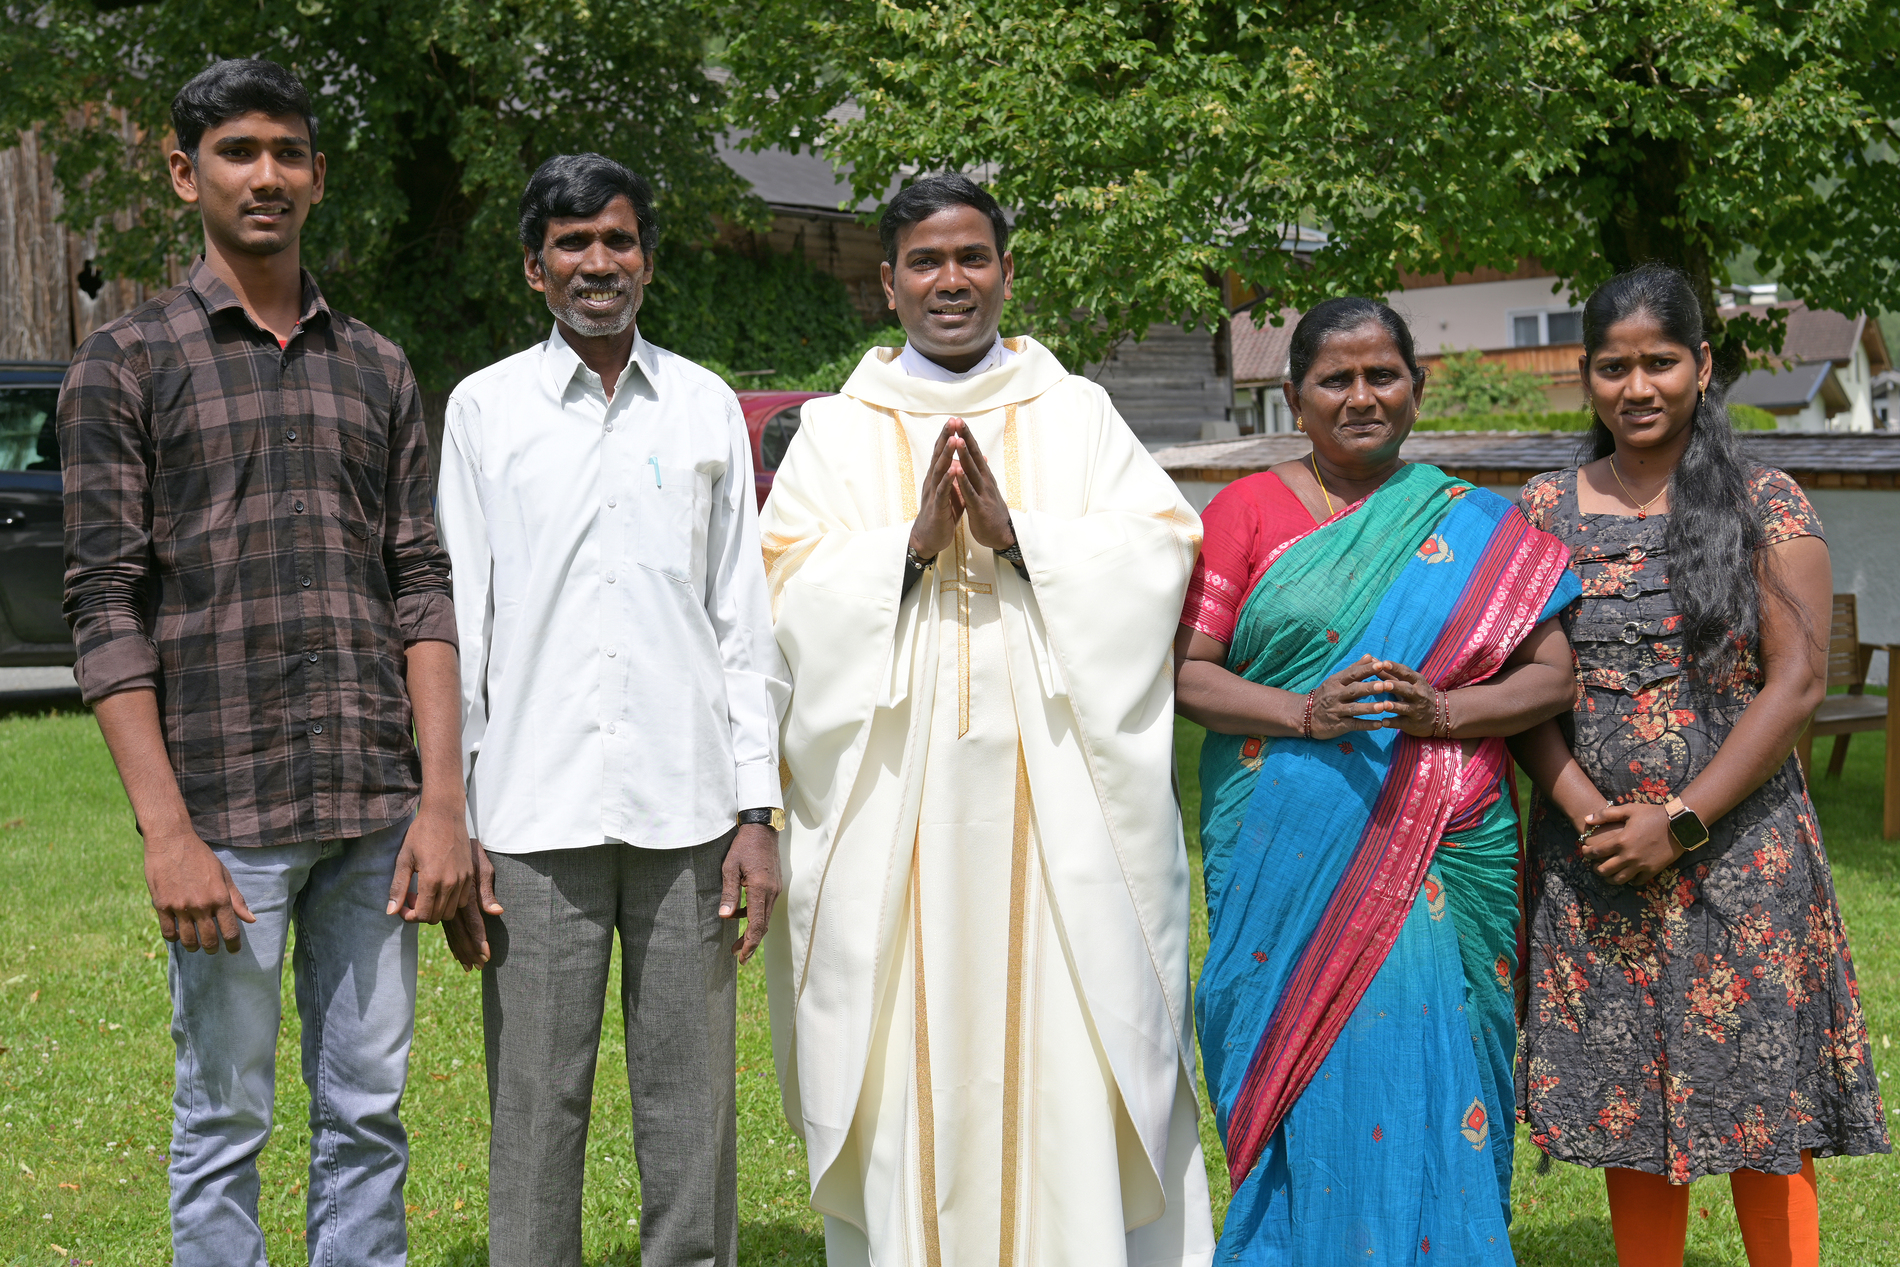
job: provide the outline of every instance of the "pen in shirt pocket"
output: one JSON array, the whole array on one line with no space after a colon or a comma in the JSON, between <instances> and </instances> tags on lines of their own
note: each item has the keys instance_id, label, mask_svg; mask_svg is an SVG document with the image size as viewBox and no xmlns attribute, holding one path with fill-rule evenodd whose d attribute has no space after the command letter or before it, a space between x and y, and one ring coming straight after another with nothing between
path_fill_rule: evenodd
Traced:
<instances>
[{"instance_id":1,"label":"pen in shirt pocket","mask_svg":"<svg viewBox=\"0 0 1900 1267\"><path fill-rule=\"evenodd\" d=\"M660 472L656 456L650 456L648 460L653 472L656 489L662 488L662 484Z\"/></svg>"}]
</instances>

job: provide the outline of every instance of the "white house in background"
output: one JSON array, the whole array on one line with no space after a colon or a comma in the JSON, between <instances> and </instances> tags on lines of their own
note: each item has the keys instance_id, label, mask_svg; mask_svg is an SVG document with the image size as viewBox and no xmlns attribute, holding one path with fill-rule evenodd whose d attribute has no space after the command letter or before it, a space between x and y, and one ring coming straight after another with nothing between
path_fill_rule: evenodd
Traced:
<instances>
[{"instance_id":1,"label":"white house in background","mask_svg":"<svg viewBox=\"0 0 1900 1267\"><path fill-rule=\"evenodd\" d=\"M1777 305L1789 311L1780 368L1751 370L1731 387L1730 400L1760 407L1776 415L1778 431L1871 431L1884 424L1875 408L1874 382L1894 369L1878 322L1864 315L1851 317L1833 311L1811 310L1800 300ZM1769 303L1721 308L1724 318L1745 313L1765 317Z\"/></svg>"}]
</instances>

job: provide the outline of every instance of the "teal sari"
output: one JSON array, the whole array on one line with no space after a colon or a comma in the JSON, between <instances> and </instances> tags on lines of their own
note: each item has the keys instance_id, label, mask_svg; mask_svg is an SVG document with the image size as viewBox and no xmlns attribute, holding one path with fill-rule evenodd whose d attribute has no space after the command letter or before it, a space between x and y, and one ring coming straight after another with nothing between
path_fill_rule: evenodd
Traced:
<instances>
[{"instance_id":1,"label":"teal sari","mask_svg":"<svg viewBox=\"0 0 1900 1267\"><path fill-rule=\"evenodd\" d=\"M1508 1238L1518 840L1503 740L1486 739L1468 760L1459 745L1380 729L1326 741L1208 734L1202 753L1202 843L1211 945L1195 997L1204 1068L1235 1186L1217 1262L1511 1262ZM1493 676L1530 631L1578 595L1564 546L1530 526L1509 501L1416 463L1318 528L1279 547L1242 609L1226 663L1245 678L1301 693L1365 654L1409 664L1443 690Z\"/></svg>"}]
</instances>

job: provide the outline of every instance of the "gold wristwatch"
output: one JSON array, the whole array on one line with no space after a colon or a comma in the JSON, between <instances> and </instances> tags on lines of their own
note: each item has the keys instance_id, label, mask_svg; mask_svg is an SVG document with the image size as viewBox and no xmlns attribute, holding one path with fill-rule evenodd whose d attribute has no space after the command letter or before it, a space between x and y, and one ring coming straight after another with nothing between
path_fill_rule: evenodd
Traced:
<instances>
[{"instance_id":1,"label":"gold wristwatch","mask_svg":"<svg viewBox=\"0 0 1900 1267\"><path fill-rule=\"evenodd\" d=\"M1683 803L1680 797L1673 796L1663 805L1669 820L1669 832L1673 840L1685 853L1694 851L1707 843L1710 838L1709 832L1697 814Z\"/></svg>"},{"instance_id":2,"label":"gold wristwatch","mask_svg":"<svg viewBox=\"0 0 1900 1267\"><path fill-rule=\"evenodd\" d=\"M766 808L762 807L740 811L736 818L740 825L764 825L776 832L784 830L787 816L782 808Z\"/></svg>"}]
</instances>

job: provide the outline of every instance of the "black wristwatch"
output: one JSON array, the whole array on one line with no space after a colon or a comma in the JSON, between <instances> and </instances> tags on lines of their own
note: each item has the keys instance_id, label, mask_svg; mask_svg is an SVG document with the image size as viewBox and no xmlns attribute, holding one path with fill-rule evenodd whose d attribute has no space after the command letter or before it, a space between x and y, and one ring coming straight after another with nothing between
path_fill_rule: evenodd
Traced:
<instances>
[{"instance_id":1,"label":"black wristwatch","mask_svg":"<svg viewBox=\"0 0 1900 1267\"><path fill-rule=\"evenodd\" d=\"M1673 840L1685 853L1694 851L1707 843L1710 838L1709 832L1697 814L1683 803L1679 797L1671 797L1664 806L1669 822L1669 831Z\"/></svg>"},{"instance_id":2,"label":"black wristwatch","mask_svg":"<svg viewBox=\"0 0 1900 1267\"><path fill-rule=\"evenodd\" d=\"M784 813L783 809L763 808L753 808L739 811L736 822L740 825L764 825L775 831L782 830L784 822Z\"/></svg>"}]
</instances>

